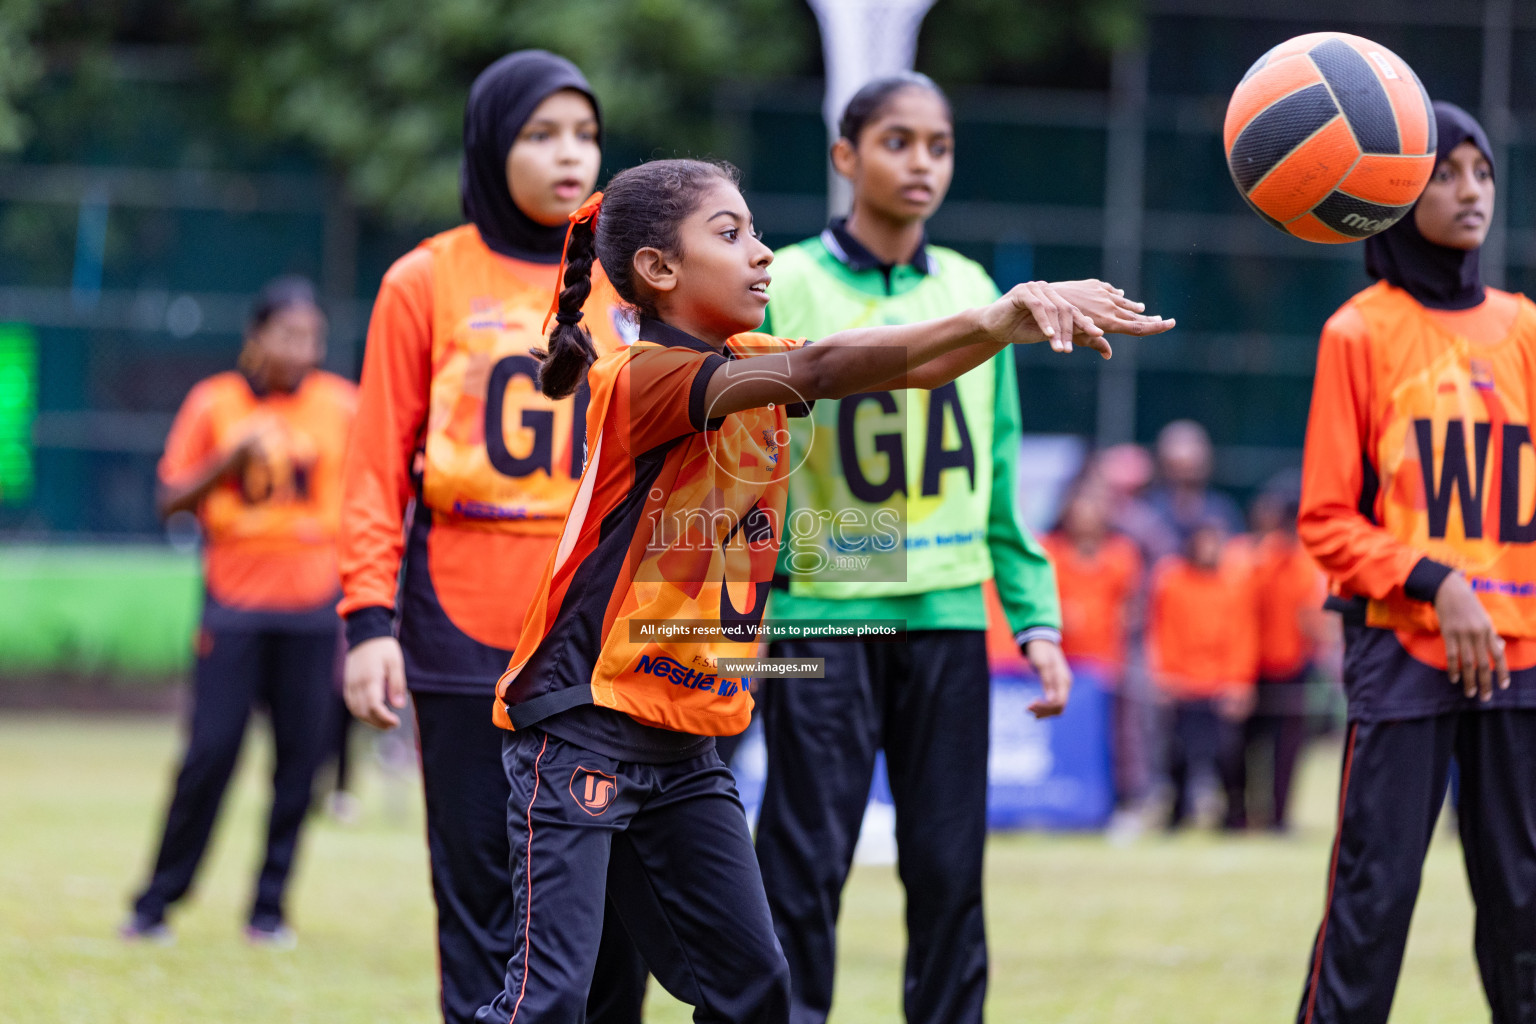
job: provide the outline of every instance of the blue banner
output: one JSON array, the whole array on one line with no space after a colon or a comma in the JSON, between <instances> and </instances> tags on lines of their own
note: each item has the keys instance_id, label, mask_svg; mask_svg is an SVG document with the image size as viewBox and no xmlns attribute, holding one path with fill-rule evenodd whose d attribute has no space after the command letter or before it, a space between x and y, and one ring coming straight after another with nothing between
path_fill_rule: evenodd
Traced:
<instances>
[{"instance_id":1,"label":"blue banner","mask_svg":"<svg viewBox=\"0 0 1536 1024\"><path fill-rule=\"evenodd\" d=\"M988 826L994 829L1096 829L1105 826L1114 808L1110 737L1110 694L1096 673L1074 664L1074 684L1066 713L1046 720L1035 719L1026 709L1042 693L1037 679L1026 670L1006 669L993 671L988 802Z\"/></svg>"},{"instance_id":2,"label":"blue banner","mask_svg":"<svg viewBox=\"0 0 1536 1024\"><path fill-rule=\"evenodd\" d=\"M1038 721L1026 709L1040 694L1040 685L1027 668L994 668L992 682L988 801L988 827L994 829L1084 830L1104 827L1114 808L1110 744L1110 694L1092 668L1074 664L1074 684L1068 708L1062 716ZM749 820L756 821L766 769L766 758L758 724L755 719L732 764ZM890 789L882 753L877 760L865 830L877 821L883 829L892 818Z\"/></svg>"}]
</instances>

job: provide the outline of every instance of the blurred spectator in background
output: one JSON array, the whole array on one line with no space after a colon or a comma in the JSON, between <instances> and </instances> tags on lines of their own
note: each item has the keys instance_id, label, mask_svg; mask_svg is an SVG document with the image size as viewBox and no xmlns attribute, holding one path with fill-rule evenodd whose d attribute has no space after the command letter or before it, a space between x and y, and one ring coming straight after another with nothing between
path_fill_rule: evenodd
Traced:
<instances>
[{"instance_id":1,"label":"blurred spectator in background","mask_svg":"<svg viewBox=\"0 0 1536 1024\"><path fill-rule=\"evenodd\" d=\"M1041 540L1056 569L1062 612L1062 647L1070 662L1099 677L1112 691L1112 745L1117 806L1131 807L1144 797L1149 784L1144 730L1140 728L1135 706L1123 687L1128 643L1141 589L1143 561L1135 543L1111 527L1112 499L1110 488L1091 465L1069 486L1056 526Z\"/></svg>"},{"instance_id":2,"label":"blurred spectator in background","mask_svg":"<svg viewBox=\"0 0 1536 1024\"><path fill-rule=\"evenodd\" d=\"M1245 728L1245 754L1241 764L1253 771L1248 780L1268 804L1267 824L1276 831L1287 829L1291 780L1306 738L1308 723L1308 683L1325 629L1323 606L1327 584L1321 570L1301 546L1295 529L1300 497L1300 474L1294 471L1272 480L1253 503L1251 519L1255 541L1253 568L1258 644L1258 679L1254 711Z\"/></svg>"},{"instance_id":3,"label":"blurred spectator in background","mask_svg":"<svg viewBox=\"0 0 1536 1024\"><path fill-rule=\"evenodd\" d=\"M1161 733L1164 721L1157 704L1157 694L1147 670L1144 637L1149 573L1141 572L1128 615L1127 657L1116 696L1117 710L1115 727L1117 788L1117 809L1109 824L1110 840L1123 843L1137 837L1148 825L1147 805L1163 747ZM1179 550L1176 534L1142 497L1155 474L1152 456L1140 445L1126 443L1105 448L1092 459L1092 471L1105 484L1111 526L1137 546L1144 569Z\"/></svg>"},{"instance_id":4,"label":"blurred spectator in background","mask_svg":"<svg viewBox=\"0 0 1536 1024\"><path fill-rule=\"evenodd\" d=\"M1143 446L1128 443L1108 447L1093 458L1092 467L1095 474L1106 486L1110 510L1110 523L1115 530L1132 540L1140 550L1144 564L1153 565L1161 558L1178 552L1179 537L1168 523L1146 500L1144 495L1154 476L1154 466L1151 456Z\"/></svg>"},{"instance_id":5,"label":"blurred spectator in background","mask_svg":"<svg viewBox=\"0 0 1536 1024\"><path fill-rule=\"evenodd\" d=\"M1167 424L1159 433L1156 448L1158 481L1145 494L1147 505L1176 536L1176 544L1183 548L1195 531L1210 521L1215 520L1230 537L1243 532L1244 520L1237 503L1227 495L1209 487L1213 457L1211 441L1204 427L1192 420L1177 420Z\"/></svg>"},{"instance_id":6,"label":"blurred spectator in background","mask_svg":"<svg viewBox=\"0 0 1536 1024\"><path fill-rule=\"evenodd\" d=\"M1170 830L1182 826L1195 808L1195 790L1204 775L1216 777L1228 795L1226 827L1241 827L1243 725L1252 708L1257 659L1257 625L1249 557L1243 545L1231 543L1222 519L1212 516L1192 527L1182 554L1170 556L1157 565L1151 587L1147 629L1148 662L1154 680L1166 704L1166 767L1174 795L1167 822Z\"/></svg>"},{"instance_id":7,"label":"blurred spectator in background","mask_svg":"<svg viewBox=\"0 0 1536 1024\"><path fill-rule=\"evenodd\" d=\"M247 936L253 943L287 947L295 941L284 911L284 898L317 763L323 758L336 711L335 672L340 625L335 609L340 587L335 545L340 509L340 468L355 410L355 386L317 368L325 352L326 321L308 281L290 276L273 281L261 292L251 316L237 369L206 379L191 389L173 424L159 468L161 514L195 511L204 533L205 596L190 706L190 729L153 872L121 930L123 938L169 941L165 912L188 891L207 844L254 706L265 706L270 716L275 748L272 800L265 853L248 919Z\"/></svg>"}]
</instances>

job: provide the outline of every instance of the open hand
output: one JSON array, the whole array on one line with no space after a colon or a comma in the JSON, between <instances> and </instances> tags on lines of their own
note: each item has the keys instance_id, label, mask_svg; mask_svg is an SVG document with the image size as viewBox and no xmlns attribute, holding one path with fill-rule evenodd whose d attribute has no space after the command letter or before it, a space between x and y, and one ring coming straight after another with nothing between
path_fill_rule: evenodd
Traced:
<instances>
[{"instance_id":1,"label":"open hand","mask_svg":"<svg viewBox=\"0 0 1536 1024\"><path fill-rule=\"evenodd\" d=\"M1017 285L996 301L981 311L983 330L997 342L1012 344L1027 344L1048 341L1055 352L1071 352L1075 344L1093 348L1108 359L1112 353L1101 329L1050 283L1035 281Z\"/></svg>"},{"instance_id":2,"label":"open hand","mask_svg":"<svg viewBox=\"0 0 1536 1024\"><path fill-rule=\"evenodd\" d=\"M1056 292L1070 302L1104 332L1134 336L1148 336L1165 332L1175 326L1176 321L1145 313L1145 304L1126 297L1123 290L1097 279L1053 283Z\"/></svg>"},{"instance_id":3,"label":"open hand","mask_svg":"<svg viewBox=\"0 0 1536 1024\"><path fill-rule=\"evenodd\" d=\"M1467 698L1478 696L1484 702L1492 699L1494 681L1502 690L1510 686L1510 674L1505 658L1505 642L1494 629L1491 620L1464 577L1457 571L1445 576L1437 591L1434 603L1446 649L1447 669L1452 685L1461 685Z\"/></svg>"}]
</instances>

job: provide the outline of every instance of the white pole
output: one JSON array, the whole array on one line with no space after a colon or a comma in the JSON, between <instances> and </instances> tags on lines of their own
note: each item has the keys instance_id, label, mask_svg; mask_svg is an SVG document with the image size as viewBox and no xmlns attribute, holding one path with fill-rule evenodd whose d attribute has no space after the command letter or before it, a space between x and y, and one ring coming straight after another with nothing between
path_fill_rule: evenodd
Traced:
<instances>
[{"instance_id":1,"label":"white pole","mask_svg":"<svg viewBox=\"0 0 1536 1024\"><path fill-rule=\"evenodd\" d=\"M1145 120L1148 101L1148 56L1143 48L1117 49L1112 62L1110 108L1107 130L1102 276L1135 297L1141 295L1144 205ZM1117 344L1114 359L1099 366L1096 442L1101 447L1135 440L1137 389L1136 342L1124 338L1125 344Z\"/></svg>"},{"instance_id":2,"label":"white pole","mask_svg":"<svg viewBox=\"0 0 1536 1024\"><path fill-rule=\"evenodd\" d=\"M1489 137L1496 173L1504 175L1507 182L1511 118L1509 106L1512 60L1513 0L1488 0L1484 11L1482 87L1481 91L1482 123ZM1504 288L1506 281L1508 242L1508 203L1495 202L1491 228L1483 245L1481 266L1484 282L1493 287Z\"/></svg>"},{"instance_id":3,"label":"white pole","mask_svg":"<svg viewBox=\"0 0 1536 1024\"><path fill-rule=\"evenodd\" d=\"M821 30L826 76L826 88L823 110L830 145L837 137L837 124L844 106L857 90L872 79L913 69L917 37L922 19L936 0L807 0L817 18ZM851 198L847 184L828 165L828 216L845 213Z\"/></svg>"},{"instance_id":4,"label":"white pole","mask_svg":"<svg viewBox=\"0 0 1536 1024\"><path fill-rule=\"evenodd\" d=\"M857 90L872 79L912 70L918 31L923 18L936 0L807 0L818 20L822 34L826 82L823 112L830 145L838 136L837 124L843 109ZM888 865L896 861L894 815L891 805L869 801L854 856L856 863ZM851 197L847 182L835 173L828 162L828 217L846 213Z\"/></svg>"}]
</instances>

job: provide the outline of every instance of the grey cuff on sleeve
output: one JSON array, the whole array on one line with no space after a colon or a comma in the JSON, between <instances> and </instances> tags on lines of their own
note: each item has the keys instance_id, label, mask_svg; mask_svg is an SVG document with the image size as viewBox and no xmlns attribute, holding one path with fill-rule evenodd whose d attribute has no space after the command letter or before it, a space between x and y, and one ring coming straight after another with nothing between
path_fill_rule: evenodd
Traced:
<instances>
[{"instance_id":1,"label":"grey cuff on sleeve","mask_svg":"<svg viewBox=\"0 0 1536 1024\"><path fill-rule=\"evenodd\" d=\"M1027 627L1018 631L1014 637L1017 646L1022 653L1029 641L1038 640L1046 640L1059 646L1061 642L1061 633L1059 629L1051 626L1038 625Z\"/></svg>"}]
</instances>

